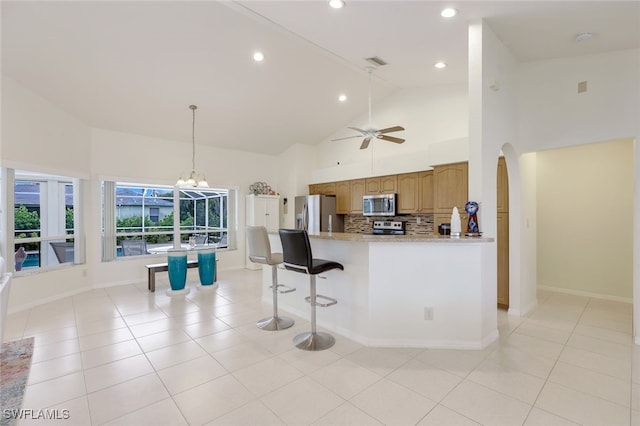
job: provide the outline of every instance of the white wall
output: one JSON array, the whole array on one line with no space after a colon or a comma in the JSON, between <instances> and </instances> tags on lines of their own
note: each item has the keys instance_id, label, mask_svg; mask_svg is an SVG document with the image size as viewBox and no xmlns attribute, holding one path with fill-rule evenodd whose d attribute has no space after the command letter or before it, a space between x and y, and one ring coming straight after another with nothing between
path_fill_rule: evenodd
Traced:
<instances>
[{"instance_id":1,"label":"white wall","mask_svg":"<svg viewBox=\"0 0 640 426\"><path fill-rule=\"evenodd\" d=\"M633 140L624 140L537 152L537 174L538 262L537 273L539 285L549 288L595 294L630 301L632 296L633 162Z\"/></svg>"},{"instance_id":2,"label":"white wall","mask_svg":"<svg viewBox=\"0 0 640 426\"><path fill-rule=\"evenodd\" d=\"M63 111L52 103L11 79L2 75L2 126L1 131L2 165L14 167L31 167L31 170L74 177L87 177L90 173L90 129L79 120Z\"/></svg>"},{"instance_id":3,"label":"white wall","mask_svg":"<svg viewBox=\"0 0 640 426\"><path fill-rule=\"evenodd\" d=\"M316 160L314 147L309 145L295 144L282 153L279 157L283 166L279 168L279 190L281 197L281 212L280 225L284 228L295 228L295 222L294 215L295 203L295 195L303 195L308 193L308 185L311 179L311 171L315 168ZM286 198L287 204L283 204Z\"/></svg>"},{"instance_id":4,"label":"white wall","mask_svg":"<svg viewBox=\"0 0 640 426\"><path fill-rule=\"evenodd\" d=\"M90 173L90 158L91 152L90 129L74 117L61 110L57 106L6 76L2 76L2 126L1 135L2 155L1 166L87 179ZM65 266L45 274L23 272L14 277L11 291L9 311L12 311L76 293L90 288L86 265L71 267ZM3 233L2 243L8 259L12 259L13 247L4 247L7 234ZM6 215L2 215L2 229L6 229ZM12 188L2 188L6 191Z\"/></svg>"},{"instance_id":5,"label":"white wall","mask_svg":"<svg viewBox=\"0 0 640 426\"><path fill-rule=\"evenodd\" d=\"M317 167L311 173L311 183L342 180L381 175L425 170L434 165L468 160L467 138L468 134L468 98L466 85L450 85L452 86L430 87L401 90L372 106L372 120L374 127L380 128L400 125L407 129L390 135L407 139L402 145L373 139L368 149L359 150L362 137L333 142L331 139L354 135L358 133L347 128L341 129L316 146ZM368 127L368 112L361 117L349 124L359 128Z\"/></svg>"},{"instance_id":6,"label":"white wall","mask_svg":"<svg viewBox=\"0 0 640 426\"><path fill-rule=\"evenodd\" d=\"M634 137L639 134L640 116L640 49L636 49L593 55L523 63L520 67L519 74L520 85L519 124L523 152L533 151ZM587 91L583 93L576 92L579 81L587 81Z\"/></svg>"}]
</instances>

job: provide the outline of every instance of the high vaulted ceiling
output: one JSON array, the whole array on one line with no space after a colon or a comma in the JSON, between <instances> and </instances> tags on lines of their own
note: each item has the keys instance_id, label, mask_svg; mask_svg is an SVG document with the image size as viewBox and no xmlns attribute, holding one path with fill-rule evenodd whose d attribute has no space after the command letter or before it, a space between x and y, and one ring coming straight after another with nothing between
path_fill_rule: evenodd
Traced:
<instances>
[{"instance_id":1,"label":"high vaulted ceiling","mask_svg":"<svg viewBox=\"0 0 640 426\"><path fill-rule=\"evenodd\" d=\"M82 120L89 126L186 142L191 142L191 104L197 104L196 144L271 154L278 154L294 143L317 143L367 112L367 57L377 56L389 63L375 70L373 80L373 102L379 101L397 89L467 82L467 32L469 21L483 18L520 61L531 61L640 47L640 1L449 1L348 1L345 9L332 10L324 0L294 1L85 1L65 2L1 1L2 72ZM453 19L441 18L440 11L446 6L454 6L460 13ZM577 33L592 32L594 36L590 41L576 42ZM259 64L251 59L255 49L264 52L265 60ZM435 61L446 61L449 67L439 71L433 68ZM349 98L342 104L336 99L341 92Z\"/></svg>"}]
</instances>

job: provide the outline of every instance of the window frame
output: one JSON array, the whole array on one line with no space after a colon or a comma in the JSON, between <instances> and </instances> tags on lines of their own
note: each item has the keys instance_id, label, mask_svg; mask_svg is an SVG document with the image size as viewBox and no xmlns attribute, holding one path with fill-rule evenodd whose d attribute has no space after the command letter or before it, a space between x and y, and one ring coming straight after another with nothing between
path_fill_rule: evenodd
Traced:
<instances>
[{"instance_id":1,"label":"window frame","mask_svg":"<svg viewBox=\"0 0 640 426\"><path fill-rule=\"evenodd\" d=\"M202 233L218 233L226 236L226 246L218 246L218 250L233 250L237 248L237 244L235 240L235 228L237 221L237 188L182 188L169 185L150 183L137 183L104 179L101 181L102 239L102 261L105 262L123 258L118 255L119 239L128 237L145 239L145 236L162 235L171 235L171 240L161 244L177 247L188 242L191 235ZM180 225L180 216L183 211L181 201L193 199L193 212L197 211L196 199L190 198L182 193L195 192L200 193L202 197L197 200L216 198L205 194L215 194L226 199L226 203L220 203L222 210L226 211L226 215L221 216L222 223L233 224L234 229L228 227L209 227L209 214L205 218L205 225L197 225L195 218L192 225ZM149 226L145 224L145 219L150 217L150 212L145 209L145 199L150 197L145 194L171 191L172 197L172 211L163 215L160 211L160 220L172 214L173 218L173 224L170 229L149 231L148 227L158 228L162 226L155 223ZM119 197L118 192L128 188L140 195L126 195L131 198L140 197L140 229L122 231L118 230L117 222L118 218L122 219L122 204L117 201ZM166 195L160 198L170 198ZM134 215L125 217L139 217ZM233 202L236 206L230 207Z\"/></svg>"},{"instance_id":2,"label":"window frame","mask_svg":"<svg viewBox=\"0 0 640 426\"><path fill-rule=\"evenodd\" d=\"M2 168L2 190L6 195L2 202L7 208L5 227L7 231L2 240L6 242L5 258L12 260L7 262L7 269L17 274L17 276L55 269L85 262L84 245L80 244L82 228L81 207L82 198L81 191L82 179L75 177L30 170L26 168L7 168ZM38 213L40 225L38 230L18 230L15 223L16 199L16 184L20 182L33 182L39 185ZM38 243L38 266L26 266L21 270L16 271L13 255L19 245L30 243ZM58 241L73 242L73 248L74 258L72 262L59 263L49 243ZM66 190L67 186L71 186L71 205L73 213L73 228L66 228L67 205L66 200ZM16 238L17 234L31 231L38 232L38 236L30 236L23 238ZM54 217L53 223L49 218Z\"/></svg>"}]
</instances>

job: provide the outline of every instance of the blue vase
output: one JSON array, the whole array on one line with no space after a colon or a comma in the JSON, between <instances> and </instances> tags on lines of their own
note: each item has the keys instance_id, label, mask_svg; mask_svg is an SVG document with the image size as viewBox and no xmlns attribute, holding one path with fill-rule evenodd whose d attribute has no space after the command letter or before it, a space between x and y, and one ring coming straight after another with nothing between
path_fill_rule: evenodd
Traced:
<instances>
[{"instance_id":1,"label":"blue vase","mask_svg":"<svg viewBox=\"0 0 640 426\"><path fill-rule=\"evenodd\" d=\"M212 285L214 284L215 271L216 267L216 254L215 247L208 247L197 250L198 264L198 268L200 281L203 286Z\"/></svg>"},{"instance_id":2,"label":"blue vase","mask_svg":"<svg viewBox=\"0 0 640 426\"><path fill-rule=\"evenodd\" d=\"M168 258L168 272L171 290L180 290L185 289L187 273L187 250L174 249L167 252Z\"/></svg>"}]
</instances>

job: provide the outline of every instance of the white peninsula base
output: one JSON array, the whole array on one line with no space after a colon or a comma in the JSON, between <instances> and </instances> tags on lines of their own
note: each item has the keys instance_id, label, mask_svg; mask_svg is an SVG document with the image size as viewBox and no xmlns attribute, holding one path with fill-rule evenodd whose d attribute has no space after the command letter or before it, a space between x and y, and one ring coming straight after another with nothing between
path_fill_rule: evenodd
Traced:
<instances>
[{"instance_id":1,"label":"white peninsula base","mask_svg":"<svg viewBox=\"0 0 640 426\"><path fill-rule=\"evenodd\" d=\"M318 293L338 300L338 304L327 308L318 308L317 318L319 327L335 332L370 347L405 347L430 348L482 349L498 338L496 282L484 285L480 279L483 251L495 249L493 239L456 239L430 237L388 236L380 237L352 234L324 234L310 235L313 257L333 260L344 264L344 271L334 270L320 275L317 284ZM298 288L296 292L279 295L279 308L304 318L309 317L309 305L303 300L309 293L309 277L304 274L288 271L281 265L278 271L279 283ZM263 301L271 302L271 269L266 267L263 271ZM270 236L273 252L282 251L277 233Z\"/></svg>"}]
</instances>

